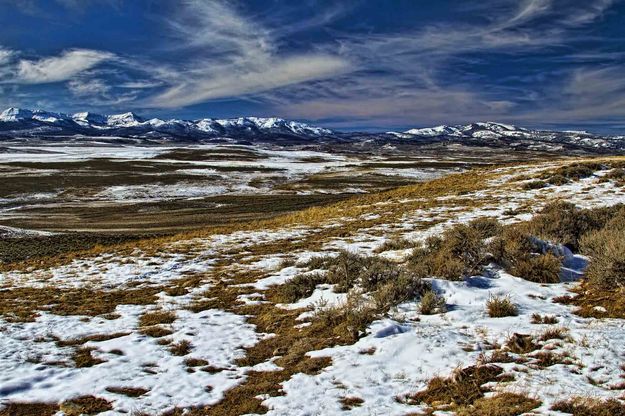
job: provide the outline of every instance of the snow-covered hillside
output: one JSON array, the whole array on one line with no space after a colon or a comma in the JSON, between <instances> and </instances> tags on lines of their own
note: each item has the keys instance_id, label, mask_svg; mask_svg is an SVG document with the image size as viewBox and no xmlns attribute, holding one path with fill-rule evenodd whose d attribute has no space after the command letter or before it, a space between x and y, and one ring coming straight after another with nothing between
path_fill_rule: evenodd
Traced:
<instances>
[{"instance_id":1,"label":"snow-covered hillside","mask_svg":"<svg viewBox=\"0 0 625 416\"><path fill-rule=\"evenodd\" d=\"M144 118L132 112L112 115L103 115L86 112L79 112L71 115L40 110L9 108L0 114L0 135L10 139L17 138L79 137L86 140L90 137L108 137L192 142L228 139L244 141L275 143L286 145L312 142L333 144L342 143L352 143L359 146L416 146L457 143L470 146L501 147L507 149L560 152L565 150L608 153L625 151L625 136L604 136L582 131L565 131L533 130L496 122L478 122L465 125L444 125L426 128L416 128L401 132L374 133L362 132L340 132L280 118L242 117L226 119L206 118L194 120Z\"/></svg>"},{"instance_id":2,"label":"snow-covered hillside","mask_svg":"<svg viewBox=\"0 0 625 416\"><path fill-rule=\"evenodd\" d=\"M460 141L473 144L496 144L516 146L531 142L536 145L541 144L551 147L536 150L553 150L553 145L574 146L607 150L625 149L625 136L602 136L583 131L566 131L532 130L511 125L493 122L477 122L472 124L451 126L443 125L427 128L416 128L401 132L389 132L389 134L401 139L427 140L443 140Z\"/></svg>"},{"instance_id":3,"label":"snow-covered hillside","mask_svg":"<svg viewBox=\"0 0 625 416\"><path fill-rule=\"evenodd\" d=\"M174 119L164 120L156 118L145 119L131 112L112 115L101 115L88 112L79 112L71 115L40 110L32 110L17 108L9 108L0 114L0 132L24 135L72 135L76 134L93 135L112 134L123 137L169 135L188 138L219 137L234 137L241 138L266 135L277 135L307 137L318 137L332 134L332 130L310 126L304 123L277 118L243 117L228 119L205 118L197 120L186 120Z\"/></svg>"}]
</instances>

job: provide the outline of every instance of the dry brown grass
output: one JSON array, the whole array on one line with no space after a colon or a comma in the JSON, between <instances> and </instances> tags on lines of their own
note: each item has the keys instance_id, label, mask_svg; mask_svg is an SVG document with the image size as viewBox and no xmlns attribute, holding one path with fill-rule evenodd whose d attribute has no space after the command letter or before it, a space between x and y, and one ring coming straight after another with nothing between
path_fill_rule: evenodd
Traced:
<instances>
[{"instance_id":1,"label":"dry brown grass","mask_svg":"<svg viewBox=\"0 0 625 416\"><path fill-rule=\"evenodd\" d=\"M589 283L599 289L605 289L609 290L625 287L625 210L620 210L616 216L601 229L587 234L582 237L581 242L582 252L591 258L590 263L585 273Z\"/></svg>"},{"instance_id":2,"label":"dry brown grass","mask_svg":"<svg viewBox=\"0 0 625 416\"><path fill-rule=\"evenodd\" d=\"M569 330L564 327L551 327L542 332L538 337L538 341L544 341L556 339L565 340L569 338Z\"/></svg>"},{"instance_id":3,"label":"dry brown grass","mask_svg":"<svg viewBox=\"0 0 625 416\"><path fill-rule=\"evenodd\" d=\"M380 313L385 314L392 308L404 302L417 298L427 292L430 288L430 284L407 270L402 270L396 278L392 279L388 279L383 283L379 284L372 293L372 297L376 310Z\"/></svg>"},{"instance_id":4,"label":"dry brown grass","mask_svg":"<svg viewBox=\"0 0 625 416\"><path fill-rule=\"evenodd\" d=\"M595 286L591 285L586 282L582 282L579 286L573 289L573 296L567 296L555 298L554 301L561 303L573 305L577 307L575 313L584 317L625 319L625 288L597 290Z\"/></svg>"},{"instance_id":5,"label":"dry brown grass","mask_svg":"<svg viewBox=\"0 0 625 416\"><path fill-rule=\"evenodd\" d=\"M279 287L278 292L278 296L275 300L281 303L293 303L300 299L306 298L310 296L318 285L327 282L327 277L319 272L314 272L312 273L306 273L297 275L287 282Z\"/></svg>"},{"instance_id":6,"label":"dry brown grass","mask_svg":"<svg viewBox=\"0 0 625 416\"><path fill-rule=\"evenodd\" d=\"M163 289L156 287L148 287L135 289L113 290L109 291L86 288L68 289L44 287L12 287L0 289L0 314L10 321L33 321L38 315L38 311L47 311L59 315L80 315L95 316L113 313L118 305L147 305L156 303L156 294Z\"/></svg>"},{"instance_id":7,"label":"dry brown grass","mask_svg":"<svg viewBox=\"0 0 625 416\"><path fill-rule=\"evenodd\" d=\"M554 404L550 409L553 410L577 416L625 416L625 406L621 401L614 399L608 399L604 400L596 398L583 398L579 397L568 400L560 401Z\"/></svg>"},{"instance_id":8,"label":"dry brown grass","mask_svg":"<svg viewBox=\"0 0 625 416\"><path fill-rule=\"evenodd\" d=\"M476 400L472 405L463 407L456 412L458 416L517 416L529 412L541 405L540 401L522 394L508 393L500 393L490 397L484 397Z\"/></svg>"},{"instance_id":9,"label":"dry brown grass","mask_svg":"<svg viewBox=\"0 0 625 416\"><path fill-rule=\"evenodd\" d=\"M176 343L170 345L169 350L171 354L178 356L183 356L189 354L192 348L192 345L190 341L186 340L183 340Z\"/></svg>"},{"instance_id":10,"label":"dry brown grass","mask_svg":"<svg viewBox=\"0 0 625 416\"><path fill-rule=\"evenodd\" d=\"M60 347L75 346L84 344L88 342L101 342L126 336L130 334L129 332L118 332L120 333L102 334L96 334L83 337L79 338L75 338L63 340L59 339L56 340L56 345Z\"/></svg>"},{"instance_id":11,"label":"dry brown grass","mask_svg":"<svg viewBox=\"0 0 625 416\"><path fill-rule=\"evenodd\" d=\"M507 349L514 353L519 354L525 354L534 351L539 347L536 344L533 336L526 334L513 333L507 340L505 345Z\"/></svg>"},{"instance_id":12,"label":"dry brown grass","mask_svg":"<svg viewBox=\"0 0 625 416\"><path fill-rule=\"evenodd\" d=\"M107 411L112 409L111 404L103 398L99 398L92 396L82 396L63 402L60 406L60 410L67 416L93 415Z\"/></svg>"},{"instance_id":13,"label":"dry brown grass","mask_svg":"<svg viewBox=\"0 0 625 416\"><path fill-rule=\"evenodd\" d=\"M487 390L481 386L487 383L499 380L503 372L501 367L494 365L481 365L479 366L472 366L456 370L449 378L436 377L430 380L425 390L412 394L400 399L403 402L414 405L425 404L434 407L443 407L464 406L473 404L478 399L482 398Z\"/></svg>"},{"instance_id":14,"label":"dry brown grass","mask_svg":"<svg viewBox=\"0 0 625 416\"><path fill-rule=\"evenodd\" d=\"M545 368L558 364L563 364L568 365L573 363L572 358L568 354L564 353L556 353L549 351L542 351L542 350L531 354L533 355L528 356L531 360L530 364L534 366Z\"/></svg>"},{"instance_id":15,"label":"dry brown grass","mask_svg":"<svg viewBox=\"0 0 625 416\"><path fill-rule=\"evenodd\" d=\"M537 313L533 313L531 317L531 323L536 324L554 324L558 323L558 319L556 316L548 315L541 315Z\"/></svg>"},{"instance_id":16,"label":"dry brown grass","mask_svg":"<svg viewBox=\"0 0 625 416\"><path fill-rule=\"evenodd\" d=\"M621 206L616 206L591 209L581 209L570 203L561 201L557 201L547 205L541 210L539 214L526 223L525 227L528 233L543 239L565 245L575 252L579 251L580 238L587 233L601 228L621 210Z\"/></svg>"},{"instance_id":17,"label":"dry brown grass","mask_svg":"<svg viewBox=\"0 0 625 416\"><path fill-rule=\"evenodd\" d=\"M441 237L431 237L426 241L424 246L414 249L408 261L411 268L419 277L437 277L452 280L458 280L476 273L480 272L485 253L483 240L481 232L469 225L459 224L444 232Z\"/></svg>"},{"instance_id":18,"label":"dry brown grass","mask_svg":"<svg viewBox=\"0 0 625 416\"><path fill-rule=\"evenodd\" d=\"M206 360L197 358L188 358L184 360L185 365L188 367L197 367L208 366L209 364L210 363Z\"/></svg>"},{"instance_id":19,"label":"dry brown grass","mask_svg":"<svg viewBox=\"0 0 625 416\"><path fill-rule=\"evenodd\" d=\"M46 403L31 403L13 402L9 402L2 408L0 408L0 416L54 416L59 410L58 404Z\"/></svg>"},{"instance_id":20,"label":"dry brown grass","mask_svg":"<svg viewBox=\"0 0 625 416\"><path fill-rule=\"evenodd\" d=\"M141 328L141 332L147 336L155 338L160 338L168 336L173 334L173 331L170 329L162 326L156 325L157 326L153 326Z\"/></svg>"},{"instance_id":21,"label":"dry brown grass","mask_svg":"<svg viewBox=\"0 0 625 416\"><path fill-rule=\"evenodd\" d=\"M423 295L420 302L419 307L419 311L421 314L428 315L446 312L446 306L445 299L434 291L432 290L427 290Z\"/></svg>"},{"instance_id":22,"label":"dry brown grass","mask_svg":"<svg viewBox=\"0 0 625 416\"><path fill-rule=\"evenodd\" d=\"M539 283L556 283L560 281L560 270L561 264L560 260L551 253L543 254L540 248L531 235L523 230L524 225L514 226L506 227L500 236L495 238L490 244L489 250L495 261L506 269L509 273L527 280Z\"/></svg>"},{"instance_id":23,"label":"dry brown grass","mask_svg":"<svg viewBox=\"0 0 625 416\"><path fill-rule=\"evenodd\" d=\"M93 356L92 352L96 350L95 348L89 348L83 347L76 350L72 356L72 358L77 368L91 367L105 362L105 361L100 359Z\"/></svg>"},{"instance_id":24,"label":"dry brown grass","mask_svg":"<svg viewBox=\"0 0 625 416\"><path fill-rule=\"evenodd\" d=\"M415 247L416 243L413 241L408 240L402 237L397 237L385 240L383 244L378 247L373 251L376 253L380 253L388 251L403 250Z\"/></svg>"},{"instance_id":25,"label":"dry brown grass","mask_svg":"<svg viewBox=\"0 0 625 416\"><path fill-rule=\"evenodd\" d=\"M503 228L501 224L497 219L488 217L481 217L473 220L468 224L471 228L477 231L481 239L486 239L498 235L502 232Z\"/></svg>"},{"instance_id":26,"label":"dry brown grass","mask_svg":"<svg viewBox=\"0 0 625 416\"><path fill-rule=\"evenodd\" d=\"M133 397L134 398L139 397L149 392L149 389L132 387L116 387L107 387L105 390L111 393L122 395L129 397Z\"/></svg>"},{"instance_id":27,"label":"dry brown grass","mask_svg":"<svg viewBox=\"0 0 625 416\"><path fill-rule=\"evenodd\" d=\"M139 325L143 327L155 325L160 324L170 324L174 322L176 318L176 313L173 311L162 311L150 311L145 313L140 317L139 321Z\"/></svg>"},{"instance_id":28,"label":"dry brown grass","mask_svg":"<svg viewBox=\"0 0 625 416\"><path fill-rule=\"evenodd\" d=\"M347 411L352 409L355 407L361 407L364 402L363 398L352 396L347 396L349 397L344 397L339 400L342 406L342 410Z\"/></svg>"},{"instance_id":29,"label":"dry brown grass","mask_svg":"<svg viewBox=\"0 0 625 416\"><path fill-rule=\"evenodd\" d=\"M518 315L518 310L515 304L511 301L510 297L494 296L490 296L486 303L486 307L488 315L493 318L505 317Z\"/></svg>"}]
</instances>

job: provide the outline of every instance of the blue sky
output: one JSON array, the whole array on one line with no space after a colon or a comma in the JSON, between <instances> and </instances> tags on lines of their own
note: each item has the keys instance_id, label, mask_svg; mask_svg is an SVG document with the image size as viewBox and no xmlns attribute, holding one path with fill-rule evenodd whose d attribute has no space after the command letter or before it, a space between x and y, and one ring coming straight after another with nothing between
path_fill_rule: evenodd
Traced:
<instances>
[{"instance_id":1,"label":"blue sky","mask_svg":"<svg viewBox=\"0 0 625 416\"><path fill-rule=\"evenodd\" d=\"M625 2L616 0L507 0L456 1L406 0L292 1L176 0L0 0L0 106L39 108L60 112L89 111L109 113L131 110L146 116L190 118L250 115L285 117L340 129L385 130L489 120L540 128L579 129L610 133L625 132Z\"/></svg>"}]
</instances>

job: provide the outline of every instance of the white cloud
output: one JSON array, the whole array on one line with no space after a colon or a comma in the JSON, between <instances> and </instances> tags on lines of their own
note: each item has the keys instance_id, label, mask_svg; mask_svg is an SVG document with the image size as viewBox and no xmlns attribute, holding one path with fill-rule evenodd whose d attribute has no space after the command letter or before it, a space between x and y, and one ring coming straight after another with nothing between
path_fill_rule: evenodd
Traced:
<instances>
[{"instance_id":1,"label":"white cloud","mask_svg":"<svg viewBox=\"0 0 625 416\"><path fill-rule=\"evenodd\" d=\"M92 96L104 94L108 93L112 88L102 80L96 79L85 80L79 79L74 79L68 82L68 87L73 94L80 97L88 96Z\"/></svg>"},{"instance_id":2,"label":"white cloud","mask_svg":"<svg viewBox=\"0 0 625 416\"><path fill-rule=\"evenodd\" d=\"M40 59L35 61L22 59L18 62L16 78L17 82L32 84L50 83L68 80L84 71L92 68L106 60L113 60L115 57L112 53L100 51L83 49L76 49L65 52L59 56Z\"/></svg>"},{"instance_id":3,"label":"white cloud","mask_svg":"<svg viewBox=\"0 0 625 416\"><path fill-rule=\"evenodd\" d=\"M4 65L5 64L10 60L13 55L13 53L11 50L5 49L0 46L0 65Z\"/></svg>"},{"instance_id":4,"label":"white cloud","mask_svg":"<svg viewBox=\"0 0 625 416\"><path fill-rule=\"evenodd\" d=\"M535 94L531 86L524 86L525 90L510 91L500 83L466 70L472 59L482 53L496 53L520 56L554 46L560 46L572 40L570 28L586 25L602 16L613 1L603 0L590 4L580 4L573 1L527 0L522 2L485 2L472 12L478 12L484 23L468 25L445 23L433 23L410 32L345 36L341 41L341 52L362 70L345 76L315 82L310 88L300 85L277 93L269 92L262 96L274 105L278 112L289 117L320 119L375 120L372 124L384 125L403 124L428 124L471 121L489 119L502 121L527 118L539 119L540 113L524 108L523 101L546 99L543 94ZM544 118L548 112L556 110L554 101L549 102L550 109L537 102L533 109L540 107ZM588 83L609 88L609 81L602 85L596 81ZM458 64L464 65L464 69L454 72ZM554 92L550 98L563 100Z\"/></svg>"},{"instance_id":5,"label":"white cloud","mask_svg":"<svg viewBox=\"0 0 625 416\"><path fill-rule=\"evenodd\" d=\"M349 66L345 60L332 56L318 55L300 56L281 58L277 62L248 69L240 68L220 71L207 77L197 76L187 82L183 82L170 88L151 99L152 105L165 108L181 107L213 99L257 93L304 82L329 77L349 70Z\"/></svg>"},{"instance_id":6,"label":"white cloud","mask_svg":"<svg viewBox=\"0 0 625 416\"><path fill-rule=\"evenodd\" d=\"M177 47L188 50L195 57L185 65L186 69L174 68L160 69L160 77L168 86L166 90L148 99L146 105L154 107L181 107L214 99L238 96L272 90L286 86L330 77L350 70L350 61L338 55L311 50L285 55L279 52L277 33L264 27L261 22L248 20L229 2L214 0L209 1L187 0L183 4L180 14L168 22L180 43Z\"/></svg>"}]
</instances>

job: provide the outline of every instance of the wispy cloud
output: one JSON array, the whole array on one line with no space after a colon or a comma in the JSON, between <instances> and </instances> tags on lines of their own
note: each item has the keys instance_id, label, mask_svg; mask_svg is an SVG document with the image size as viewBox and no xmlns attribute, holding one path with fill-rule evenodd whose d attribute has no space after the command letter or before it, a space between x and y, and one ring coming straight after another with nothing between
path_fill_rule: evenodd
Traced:
<instances>
[{"instance_id":1,"label":"wispy cloud","mask_svg":"<svg viewBox=\"0 0 625 416\"><path fill-rule=\"evenodd\" d=\"M511 95L509 87L502 86L496 79L480 79L479 73L471 73L471 61L490 54L521 56L563 46L584 34L570 32L602 17L613 1L603 0L587 4L571 1L543 0L528 0L523 2L485 2L476 10L482 18L482 24L433 23L411 32L344 36L340 39L344 56L348 56L357 67L366 69L351 74L347 77L317 82L311 94L291 89L282 94L269 93L266 98L291 117L315 119L349 119L361 122L374 119L381 125L410 124L427 124L441 122L459 122L487 119L512 120L530 116L521 101L542 98L542 94L535 94L531 89ZM455 71L458 66L464 66L464 72Z\"/></svg>"},{"instance_id":2,"label":"wispy cloud","mask_svg":"<svg viewBox=\"0 0 625 416\"><path fill-rule=\"evenodd\" d=\"M329 2L310 0L298 3L269 2L254 8L254 3L223 0L187 0L155 2L148 0L146 9L160 40L133 44L133 38L114 53L89 49L68 49L54 56L31 56L32 50L22 51L0 47L0 81L6 92L11 88L32 93L36 84L55 84L42 86L66 93L65 102L105 107L105 111L114 106L172 109L225 99L244 100L262 113L297 118L374 126L421 125L491 119L500 121L538 123L548 118L563 121L625 118L624 54L617 49L621 41L594 30L619 0L599 0L584 2L573 0L487 0L480 2L451 2L456 11L420 20L381 24L369 2ZM95 4L122 5L121 0L54 0L58 9L75 15ZM27 9L40 9L49 2L30 0L22 2L0 0ZM170 12L165 16L158 15L165 7ZM77 48L78 42L65 48Z\"/></svg>"},{"instance_id":3,"label":"wispy cloud","mask_svg":"<svg viewBox=\"0 0 625 416\"><path fill-rule=\"evenodd\" d=\"M309 51L282 53L277 42L276 33L264 27L261 22L248 20L229 2L214 0L209 1L187 0L179 15L168 23L181 43L181 47L193 51L195 58L186 64L188 69L171 69L160 74L165 76L162 80L170 85L166 90L148 99L147 105L160 108L181 107L214 99L258 93L308 81L330 77L350 70L350 62L337 54L315 51L313 46Z\"/></svg>"},{"instance_id":4,"label":"wispy cloud","mask_svg":"<svg viewBox=\"0 0 625 416\"><path fill-rule=\"evenodd\" d=\"M21 59L17 64L15 79L17 83L37 84L58 82L68 80L80 73L94 67L104 61L114 59L115 55L109 52L81 49L64 51L60 56L44 58L37 60L31 60Z\"/></svg>"},{"instance_id":5,"label":"wispy cloud","mask_svg":"<svg viewBox=\"0 0 625 416\"><path fill-rule=\"evenodd\" d=\"M624 70L623 66L612 65L601 67L585 67L576 69L560 83L556 84L547 90L542 98L542 104L531 110L518 115L522 118L534 122L547 118L551 123L586 123L595 121L600 122L622 120L625 116L625 80L623 76Z\"/></svg>"},{"instance_id":6,"label":"wispy cloud","mask_svg":"<svg viewBox=\"0 0 625 416\"><path fill-rule=\"evenodd\" d=\"M9 7L14 11L30 15L34 15L42 17L47 17L43 7L47 4L54 3L55 5L74 12L83 12L93 5L100 4L106 5L118 8L123 4L124 0L0 0L0 6L5 5L3 6Z\"/></svg>"}]
</instances>

